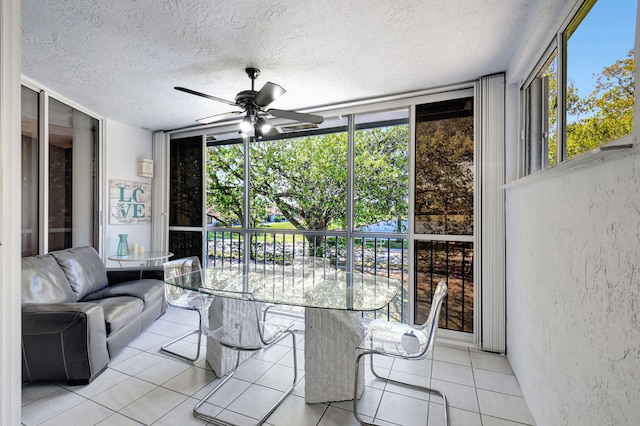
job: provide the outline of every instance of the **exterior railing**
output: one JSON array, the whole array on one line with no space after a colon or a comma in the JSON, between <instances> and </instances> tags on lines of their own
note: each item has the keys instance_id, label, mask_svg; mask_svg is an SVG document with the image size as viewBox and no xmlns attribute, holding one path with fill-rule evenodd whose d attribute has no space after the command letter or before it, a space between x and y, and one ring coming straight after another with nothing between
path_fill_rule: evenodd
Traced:
<instances>
[{"instance_id":1,"label":"exterior railing","mask_svg":"<svg viewBox=\"0 0 640 426\"><path fill-rule=\"evenodd\" d=\"M226 268L243 264L247 255L249 268L288 266L306 268L355 270L365 273L383 277L389 277L401 281L402 285L396 297L383 309L373 312L362 312L363 317L373 319L379 318L404 323L409 321L408 253L407 238L399 234L375 235L352 235L353 246L349 247L347 235L336 232L317 232L282 230L260 230L244 231L231 228L210 230L207 235L207 267ZM249 241L249 250L245 255L245 241ZM351 258L352 264L348 265Z\"/></svg>"},{"instance_id":2,"label":"exterior railing","mask_svg":"<svg viewBox=\"0 0 640 426\"><path fill-rule=\"evenodd\" d=\"M415 301L415 322L420 323L427 319L433 294L439 281L445 281L448 286L448 295L442 307L439 326L451 330L473 333L474 303L473 263L474 251L472 242L426 240L428 241L415 241L414 253Z\"/></svg>"},{"instance_id":3,"label":"exterior railing","mask_svg":"<svg viewBox=\"0 0 640 426\"><path fill-rule=\"evenodd\" d=\"M378 318L407 323L412 321L409 317L409 250L406 236L391 233L387 234L352 233L353 246L349 248L347 234L338 232L314 232L291 230L253 230L245 232L235 228L217 229L208 231L208 265L216 268L235 267L245 260L244 240L250 241L248 256L249 268L288 266L307 268L354 270L382 277L389 277L403 282L399 293L386 308L373 312L363 312L363 317L373 319ZM433 290L439 281L444 280L449 285L449 294L443 305L440 320L440 327L456 331L473 332L474 298L473 265L473 244L469 242L439 241L415 241L414 257L415 295L414 322L423 323L427 317Z\"/></svg>"}]
</instances>

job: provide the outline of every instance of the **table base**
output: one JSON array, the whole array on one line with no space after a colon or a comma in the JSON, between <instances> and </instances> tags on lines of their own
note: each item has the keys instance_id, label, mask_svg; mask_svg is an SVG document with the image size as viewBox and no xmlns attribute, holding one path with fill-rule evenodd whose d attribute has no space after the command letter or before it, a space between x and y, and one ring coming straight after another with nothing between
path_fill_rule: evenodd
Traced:
<instances>
[{"instance_id":1,"label":"table base","mask_svg":"<svg viewBox=\"0 0 640 426\"><path fill-rule=\"evenodd\" d=\"M354 393L354 385L356 350L364 336L364 328L360 318L356 313L347 311L312 308L305 308L305 402L310 403L319 403L352 400ZM358 397L363 393L364 369L360 369L358 381L360 391Z\"/></svg>"},{"instance_id":2,"label":"table base","mask_svg":"<svg viewBox=\"0 0 640 426\"><path fill-rule=\"evenodd\" d=\"M232 324L238 322L245 322L251 320L255 320L255 313L251 312L254 308L251 304L244 301L220 297L215 297L209 308L209 326L211 330L217 329L225 324ZM221 346L219 342L210 337L207 337L207 344L206 359L214 372L219 378L231 371L235 365L238 354L238 352ZM252 356L255 352L240 351L240 362L244 361ZM246 327L250 330L256 327Z\"/></svg>"}]
</instances>

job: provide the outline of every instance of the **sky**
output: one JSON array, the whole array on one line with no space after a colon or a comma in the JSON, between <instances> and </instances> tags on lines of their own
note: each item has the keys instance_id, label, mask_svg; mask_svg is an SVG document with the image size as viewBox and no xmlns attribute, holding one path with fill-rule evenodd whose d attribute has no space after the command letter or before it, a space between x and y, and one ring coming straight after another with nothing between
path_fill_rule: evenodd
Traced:
<instances>
[{"instance_id":1,"label":"sky","mask_svg":"<svg viewBox=\"0 0 640 426\"><path fill-rule=\"evenodd\" d=\"M593 75L601 72L603 68L612 64L617 60L626 58L627 54L633 47L635 35L635 28L637 0L598 0L576 31L570 38L568 44L568 78L572 80L578 89L580 96L587 96L595 86L596 79Z\"/></svg>"}]
</instances>

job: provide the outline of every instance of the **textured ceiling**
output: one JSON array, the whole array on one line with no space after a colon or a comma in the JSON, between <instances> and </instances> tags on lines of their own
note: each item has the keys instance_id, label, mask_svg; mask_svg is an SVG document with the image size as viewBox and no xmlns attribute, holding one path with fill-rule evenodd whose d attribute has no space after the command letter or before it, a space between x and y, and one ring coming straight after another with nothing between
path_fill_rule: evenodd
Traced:
<instances>
[{"instance_id":1,"label":"textured ceiling","mask_svg":"<svg viewBox=\"0 0 640 426\"><path fill-rule=\"evenodd\" d=\"M172 88L177 85L232 100L239 91L251 88L243 68L254 66L262 70L255 89L269 80L284 87L288 92L269 106L274 108L301 110L336 103L412 91L473 80L481 76L506 70L526 35L540 24L528 18L542 11L551 20L567 1L538 0L211 0L22 0L22 73L26 77L104 117L135 126L153 130L178 128L195 124L196 119L233 110L230 106L176 91Z\"/></svg>"}]
</instances>

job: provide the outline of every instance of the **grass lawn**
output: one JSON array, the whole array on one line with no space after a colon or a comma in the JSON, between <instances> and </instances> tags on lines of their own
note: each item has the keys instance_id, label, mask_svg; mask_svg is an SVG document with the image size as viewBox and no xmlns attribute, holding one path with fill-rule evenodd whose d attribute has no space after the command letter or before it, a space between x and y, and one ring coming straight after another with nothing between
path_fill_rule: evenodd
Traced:
<instances>
[{"instance_id":1,"label":"grass lawn","mask_svg":"<svg viewBox=\"0 0 640 426\"><path fill-rule=\"evenodd\" d=\"M271 244L274 242L274 234L276 244L291 243L302 244L305 239L302 235L284 234L277 233L280 230L294 230L296 229L289 221L283 222L271 222L260 224L258 229L264 229L268 232L253 234L257 237L252 242ZM403 247L408 248L406 239L403 242L392 239L387 243L388 239L377 239L377 247L386 248L388 243L390 249L399 249ZM238 241L238 234L227 232L215 232L215 239L219 242L221 239ZM326 242L328 246L335 246L336 237L328 236ZM366 248L374 248L374 238L366 238ZM357 239L354 244L358 247L362 247L362 239ZM214 238L214 232L209 232L208 238L212 242ZM341 240L341 245L345 244L344 237L337 237ZM338 228L336 227L330 227L330 230ZM304 244L309 245L308 240Z\"/></svg>"},{"instance_id":2,"label":"grass lawn","mask_svg":"<svg viewBox=\"0 0 640 426\"><path fill-rule=\"evenodd\" d=\"M294 230L295 228L290 222L286 221L282 222L273 222L263 223L259 225L259 228L261 228L273 230Z\"/></svg>"}]
</instances>

